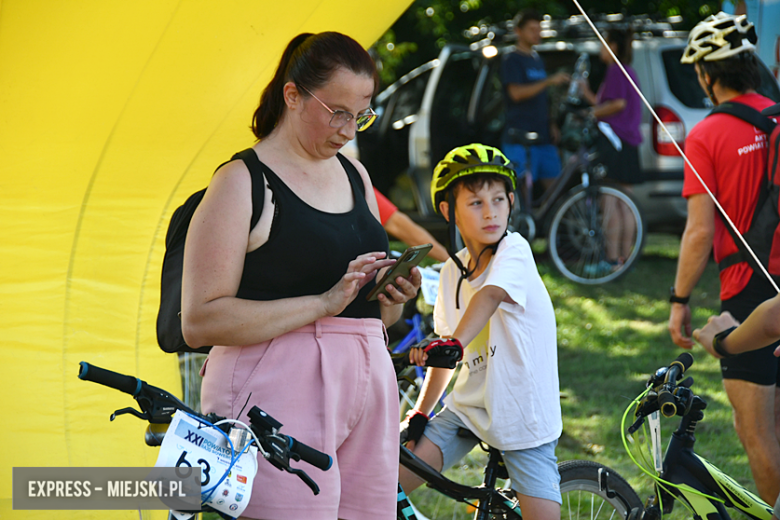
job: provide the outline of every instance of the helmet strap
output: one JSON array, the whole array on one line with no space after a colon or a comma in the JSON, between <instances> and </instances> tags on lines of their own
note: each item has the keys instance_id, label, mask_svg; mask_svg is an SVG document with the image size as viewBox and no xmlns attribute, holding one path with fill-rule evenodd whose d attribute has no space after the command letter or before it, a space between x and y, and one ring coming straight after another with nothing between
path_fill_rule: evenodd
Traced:
<instances>
[{"instance_id":1,"label":"helmet strap","mask_svg":"<svg viewBox=\"0 0 780 520\"><path fill-rule=\"evenodd\" d=\"M449 255L461 273L456 288L456 309L460 309L459 304L459 298L462 282L469 277L478 269L481 256L488 250L495 254L500 243L507 235L508 231L506 230L500 239L494 244L486 246L478 255L475 261L474 269L468 270L456 253L455 247L457 236L457 227L455 223L455 205L454 196L451 196L449 205L449 219L448 223L449 237L449 241L447 249ZM451 195L453 190L450 190Z\"/></svg>"},{"instance_id":2,"label":"helmet strap","mask_svg":"<svg viewBox=\"0 0 780 520\"><path fill-rule=\"evenodd\" d=\"M708 76L701 65L699 65L699 69L698 73L703 81L706 87L706 91L709 97L713 104L717 106L719 103L714 93L713 88L714 81L711 81L711 76L708 81Z\"/></svg>"}]
</instances>

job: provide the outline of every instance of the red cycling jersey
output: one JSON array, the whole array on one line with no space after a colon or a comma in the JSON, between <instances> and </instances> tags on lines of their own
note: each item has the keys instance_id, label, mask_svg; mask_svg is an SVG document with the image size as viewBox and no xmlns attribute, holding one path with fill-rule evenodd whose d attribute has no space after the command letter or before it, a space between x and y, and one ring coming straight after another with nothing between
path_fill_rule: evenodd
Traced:
<instances>
[{"instance_id":1,"label":"red cycling jersey","mask_svg":"<svg viewBox=\"0 0 780 520\"><path fill-rule=\"evenodd\" d=\"M733 116L725 114L713 114L700 122L691 130L685 142L685 152L697 172L742 234L748 230L757 201L761 177L765 175L767 158L766 135L755 127ZM727 268L720 273L721 291L720 297L722 301L737 295L745 288L753 271L745 262ZM716 263L738 250L730 235L722 219L716 215L713 245ZM707 192L688 164L685 164L683 196L687 198L693 195ZM761 110L775 104L770 100L754 92L738 96L730 100Z\"/></svg>"},{"instance_id":2,"label":"red cycling jersey","mask_svg":"<svg viewBox=\"0 0 780 520\"><path fill-rule=\"evenodd\" d=\"M375 188L374 187L374 191L378 205L380 218L380 223L384 226L387 221L398 209L391 201Z\"/></svg>"}]
</instances>

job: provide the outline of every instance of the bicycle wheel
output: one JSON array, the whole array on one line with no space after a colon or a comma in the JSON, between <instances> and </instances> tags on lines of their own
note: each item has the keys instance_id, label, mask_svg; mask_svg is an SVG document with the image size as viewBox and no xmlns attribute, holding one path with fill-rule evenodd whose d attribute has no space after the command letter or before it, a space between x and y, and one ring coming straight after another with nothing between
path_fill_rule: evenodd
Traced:
<instances>
[{"instance_id":1,"label":"bicycle wheel","mask_svg":"<svg viewBox=\"0 0 780 520\"><path fill-rule=\"evenodd\" d=\"M563 501L561 508L561 519L584 519L625 519L632 509L643 507L640 498L626 480L615 471L597 462L572 460L559 463L558 467L561 478L560 488Z\"/></svg>"},{"instance_id":2,"label":"bicycle wheel","mask_svg":"<svg viewBox=\"0 0 780 520\"><path fill-rule=\"evenodd\" d=\"M592 185L588 187L581 186L572 190L557 206L553 213L548 234L548 247L555 267L568 279L581 284L592 285L613 281L628 272L640 257L645 235L643 223L638 207L631 197L619 188L605 185Z\"/></svg>"},{"instance_id":3,"label":"bicycle wheel","mask_svg":"<svg viewBox=\"0 0 780 520\"><path fill-rule=\"evenodd\" d=\"M519 232L528 242L532 242L536 236L536 232L537 232L535 223L532 217L527 213L513 211L509 221L508 230L511 232Z\"/></svg>"}]
</instances>

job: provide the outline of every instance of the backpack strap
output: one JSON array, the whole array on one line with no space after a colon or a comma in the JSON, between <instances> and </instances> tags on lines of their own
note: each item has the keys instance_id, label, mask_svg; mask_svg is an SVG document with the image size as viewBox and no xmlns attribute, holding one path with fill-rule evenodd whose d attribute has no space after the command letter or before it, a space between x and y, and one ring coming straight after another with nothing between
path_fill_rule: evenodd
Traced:
<instances>
[{"instance_id":1,"label":"backpack strap","mask_svg":"<svg viewBox=\"0 0 780 520\"><path fill-rule=\"evenodd\" d=\"M708 115L712 115L717 113L728 114L738 118L751 124L769 136L777 124L757 110L745 104L737 102L730 101L721 104L714 108Z\"/></svg>"},{"instance_id":2,"label":"backpack strap","mask_svg":"<svg viewBox=\"0 0 780 520\"><path fill-rule=\"evenodd\" d=\"M255 227L261 216L264 204L265 192L265 187L264 172L266 167L258 158L256 153L253 148L249 148L235 154L231 160L235 160L240 159L245 163L250 173L252 181L252 198L253 206L250 230Z\"/></svg>"},{"instance_id":3,"label":"backpack strap","mask_svg":"<svg viewBox=\"0 0 780 520\"><path fill-rule=\"evenodd\" d=\"M721 104L714 108L707 116L718 113L731 115L752 125L767 134L767 145L769 145L769 139L777 124L763 113L743 103L729 101ZM720 208L715 206L729 234L737 247L738 251L722 259L718 264L719 270L722 271L729 267L745 261L756 271L761 270L751 255L745 250L744 246L734 230L729 224ZM751 227L769 194L768 184L762 181L757 202L751 222Z\"/></svg>"},{"instance_id":4,"label":"backpack strap","mask_svg":"<svg viewBox=\"0 0 780 520\"><path fill-rule=\"evenodd\" d=\"M766 116L771 117L780 115L780 103L776 103L778 104L773 105L762 110L761 113Z\"/></svg>"}]
</instances>

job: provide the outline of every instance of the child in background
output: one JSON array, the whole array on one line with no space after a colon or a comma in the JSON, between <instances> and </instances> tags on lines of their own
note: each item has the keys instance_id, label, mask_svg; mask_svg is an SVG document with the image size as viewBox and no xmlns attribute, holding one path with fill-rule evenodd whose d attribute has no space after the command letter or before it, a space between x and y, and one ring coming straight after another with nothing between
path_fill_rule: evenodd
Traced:
<instances>
[{"instance_id":1,"label":"child in background","mask_svg":"<svg viewBox=\"0 0 780 520\"><path fill-rule=\"evenodd\" d=\"M457 224L466 247L450 257L442 268L438 296L434 312L436 333L443 338L432 342L427 347L411 349L410 360L421 366L429 354L444 345L463 345L463 365L452 391L445 399L445 408L428 423L428 417L451 379L453 369L429 368L416 405L408 416L409 449L434 468L450 467L468 453L480 439L501 451L524 517L538 519L559 519L561 499L555 449L562 430L557 363L556 323L552 303L538 272L528 243L519 233L506 233L516 185L516 176L507 159L498 149L480 144L472 144L454 149L436 166L431 186L434 208L447 218L452 238ZM406 494L418 486L422 480L405 468L401 468L399 480ZM468 428L477 438L467 439L458 436L458 428Z\"/></svg>"}]
</instances>

